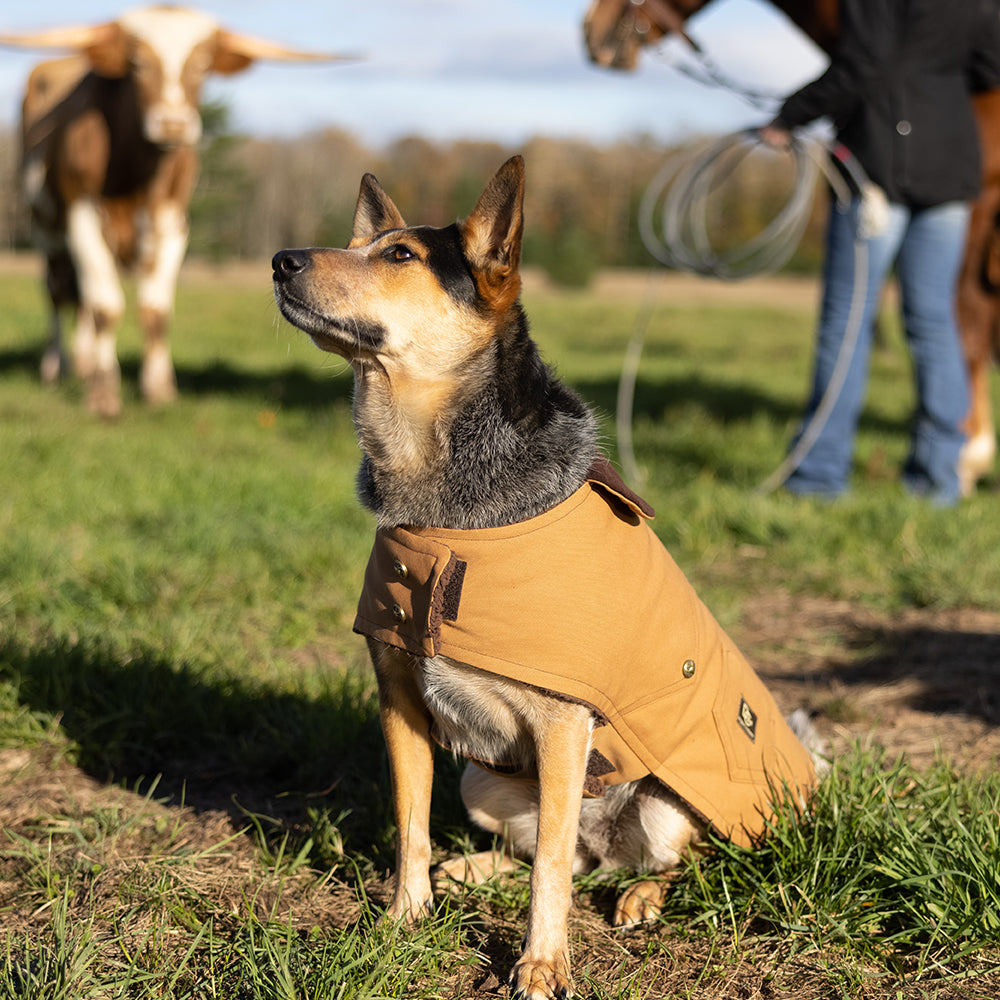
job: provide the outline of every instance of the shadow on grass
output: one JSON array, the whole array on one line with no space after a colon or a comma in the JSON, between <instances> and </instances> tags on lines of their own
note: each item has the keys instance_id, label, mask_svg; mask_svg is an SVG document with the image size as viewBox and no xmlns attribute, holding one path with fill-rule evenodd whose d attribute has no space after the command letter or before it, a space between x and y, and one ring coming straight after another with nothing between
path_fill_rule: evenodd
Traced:
<instances>
[{"instance_id":1,"label":"shadow on grass","mask_svg":"<svg viewBox=\"0 0 1000 1000\"><path fill-rule=\"evenodd\" d=\"M339 400L351 400L352 379L345 375L334 375L319 368L315 372L296 365L264 372L253 372L237 368L221 361L200 368L184 367L177 369L179 393L189 396L208 396L234 394L254 396L269 404L286 409L322 409ZM129 377L138 378L138 366Z\"/></svg>"},{"instance_id":2,"label":"shadow on grass","mask_svg":"<svg viewBox=\"0 0 1000 1000\"><path fill-rule=\"evenodd\" d=\"M221 361L214 361L201 367L179 364L176 370L179 390L182 396L246 395L259 398L262 404L279 406L285 409L315 409L324 408L339 400L350 400L352 382L349 371L335 374L318 367L314 370L295 365L264 371L249 370ZM7 349L0 352L0 376L16 372L37 379L42 351L34 349ZM131 387L138 384L140 360L137 356L125 356L121 358L122 380Z\"/></svg>"},{"instance_id":3,"label":"shadow on grass","mask_svg":"<svg viewBox=\"0 0 1000 1000\"><path fill-rule=\"evenodd\" d=\"M263 405L279 406L286 409L321 409L339 400L350 401L352 385L349 371L335 373L294 365L262 371L244 369L227 362L215 361L200 367L180 363L177 368L178 387L183 396L247 395L258 398ZM706 375L693 378L640 378L636 386L633 410L633 418L664 419L664 412L678 406L692 406L725 423L738 423L764 413L777 423L794 422L801 414L801 407L777 396L760 391L752 385L715 381ZM617 406L618 376L616 372L606 378L570 382L584 398L604 414L614 418ZM0 352L0 376L16 371L36 378L41 357L41 349L10 349ZM861 428L870 431L901 432L901 424L866 411L861 417ZM140 362L138 356L125 356L120 360L125 384L137 385Z\"/></svg>"},{"instance_id":4,"label":"shadow on grass","mask_svg":"<svg viewBox=\"0 0 1000 1000\"><path fill-rule=\"evenodd\" d=\"M901 702L913 710L940 715L944 714L980 718L989 725L1000 726L1000 685L997 674L1000 657L1000 634L907 626L899 628L860 628L847 640L849 648L860 650L874 650L871 654L830 668L827 676L849 688L884 688L888 694L898 687Z\"/></svg>"},{"instance_id":5,"label":"shadow on grass","mask_svg":"<svg viewBox=\"0 0 1000 1000\"><path fill-rule=\"evenodd\" d=\"M765 411L776 421L790 420L799 414L798 408L789 406L786 401L758 391L754 386L715 381L705 375L694 378L640 378L636 384L633 407L634 418L663 419L664 412L682 406L699 408L722 422L740 422ZM613 416L617 409L618 377L576 382L574 386L583 397L604 413Z\"/></svg>"},{"instance_id":6,"label":"shadow on grass","mask_svg":"<svg viewBox=\"0 0 1000 1000\"><path fill-rule=\"evenodd\" d=\"M776 423L798 423L805 400L790 403L787 398L761 391L755 384L715 380L707 373L696 377L640 378L636 384L632 417L670 421L670 410L690 406L703 411L712 419L727 424L739 424L764 413ZM616 372L612 377L596 380L571 382L577 391L603 413L613 418L617 410L618 376ZM865 410L860 421L860 428L867 431L897 433L906 431L899 421Z\"/></svg>"},{"instance_id":7,"label":"shadow on grass","mask_svg":"<svg viewBox=\"0 0 1000 1000\"><path fill-rule=\"evenodd\" d=\"M25 646L15 638L0 643L0 679L16 682L21 703L42 716L55 718L75 745L77 765L99 781L144 789L158 776L156 795L201 811L217 810L229 813L238 826L247 823L247 812L273 820L276 834L305 824L310 810L326 811L348 844L388 867L392 862L390 782L375 695L365 678L333 666L327 691L315 698L242 683L230 677L218 680L202 676L192 668L172 664L150 651L138 650L127 656L100 645L57 638L36 646ZM444 754L438 754L439 789L434 802L442 823L454 826L466 822L458 799L456 764Z\"/></svg>"},{"instance_id":8,"label":"shadow on grass","mask_svg":"<svg viewBox=\"0 0 1000 1000\"><path fill-rule=\"evenodd\" d=\"M130 785L161 775L159 791L184 800L194 808L224 810L236 816L247 810L277 817L301 813L308 802L351 813L350 825L369 834L391 825L388 769L372 683L356 672L331 665L329 685L315 698L227 677L207 677L189 666L172 664L152 651L139 649L127 655L98 643L56 638L32 647L12 637L0 643L0 678L16 682L21 702L35 712L57 719L77 748L78 765L98 780ZM996 665L1000 660L1000 635L929 627L857 627L843 637L847 647L868 653L820 669L814 678L854 687L899 687L900 702L917 711L978 717L990 725L1000 725L1000 687L996 682ZM462 827L467 821L455 788L458 765L445 754L438 754L437 822Z\"/></svg>"}]
</instances>

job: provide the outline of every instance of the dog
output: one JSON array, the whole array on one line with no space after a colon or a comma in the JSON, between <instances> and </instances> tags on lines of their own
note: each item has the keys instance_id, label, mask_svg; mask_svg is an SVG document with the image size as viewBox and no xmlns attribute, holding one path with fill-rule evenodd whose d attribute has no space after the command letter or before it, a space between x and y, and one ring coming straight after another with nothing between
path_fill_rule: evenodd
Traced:
<instances>
[{"instance_id":1,"label":"dog","mask_svg":"<svg viewBox=\"0 0 1000 1000\"><path fill-rule=\"evenodd\" d=\"M802 807L816 779L812 757L778 712L769 693L697 597L647 524L653 511L623 483L599 449L593 412L540 358L521 305L519 268L523 226L524 163L514 156L499 169L466 219L443 228L409 227L372 174L363 176L347 249L282 250L272 260L275 299L282 314L321 348L346 358L354 372L353 416L362 454L357 483L360 500L377 516L376 537L354 628L368 638L392 780L398 856L388 917L412 923L431 911L435 890L454 880L473 883L514 865L514 858L533 859L524 949L509 975L513 994L531 1000L573 995L567 933L573 874L605 866L662 876L705 840L707 829L749 846L761 836L780 798ZM469 759L460 788L472 821L502 837L502 849L449 861L430 873L429 815L435 743ZM614 924L630 925L656 917L663 900L665 878L647 878L632 885L615 904Z\"/></svg>"}]
</instances>

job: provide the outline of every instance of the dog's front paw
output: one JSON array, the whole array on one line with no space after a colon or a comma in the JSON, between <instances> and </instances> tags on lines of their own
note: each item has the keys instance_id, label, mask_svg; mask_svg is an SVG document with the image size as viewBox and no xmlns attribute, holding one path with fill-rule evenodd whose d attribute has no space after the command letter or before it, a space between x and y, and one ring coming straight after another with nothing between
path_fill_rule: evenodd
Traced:
<instances>
[{"instance_id":1,"label":"dog's front paw","mask_svg":"<svg viewBox=\"0 0 1000 1000\"><path fill-rule=\"evenodd\" d=\"M433 898L429 893L422 897L403 892L395 894L389 905L383 914L382 919L400 922L408 926L412 926L431 914L433 910Z\"/></svg>"},{"instance_id":2,"label":"dog's front paw","mask_svg":"<svg viewBox=\"0 0 1000 1000\"><path fill-rule=\"evenodd\" d=\"M663 880L647 880L633 884L618 898L613 919L614 926L625 928L654 920L659 916L669 884Z\"/></svg>"},{"instance_id":3,"label":"dog's front paw","mask_svg":"<svg viewBox=\"0 0 1000 1000\"><path fill-rule=\"evenodd\" d=\"M512 996L517 1000L562 1000L573 996L573 988L570 976L568 959L564 954L551 959L532 960L522 956L512 971L510 978Z\"/></svg>"}]
</instances>

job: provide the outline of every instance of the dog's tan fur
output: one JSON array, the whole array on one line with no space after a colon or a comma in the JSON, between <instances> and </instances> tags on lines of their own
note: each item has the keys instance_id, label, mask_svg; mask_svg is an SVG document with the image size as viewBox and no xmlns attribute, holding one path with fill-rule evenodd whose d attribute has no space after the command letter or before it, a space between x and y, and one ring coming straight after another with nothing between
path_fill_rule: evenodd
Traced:
<instances>
[{"instance_id":1,"label":"dog's tan fur","mask_svg":"<svg viewBox=\"0 0 1000 1000\"><path fill-rule=\"evenodd\" d=\"M411 922L429 912L433 898L429 828L434 733L444 744L476 760L529 760L537 769L537 784L517 781L470 766L463 779L463 797L475 822L505 838L504 851L446 863L434 875L438 887L452 879L476 881L511 866L511 854L532 858L531 899L523 951L510 976L515 994L534 1000L572 995L566 926L573 873L598 866L627 867L660 875L674 867L705 833L703 822L654 777L612 787L602 799L581 800L595 719L591 708L441 656L419 657L371 638L369 644L378 683L381 717L390 763L398 838L394 890L388 915ZM418 502L461 457L448 436L461 408L498 375L489 347L520 315L518 263L522 232L523 162L515 157L502 167L467 220L458 224L457 241L474 291L443 289L441 275L428 265L432 231L409 228L372 176L363 180L349 248L281 252L274 260L276 297L286 318L306 330L320 347L348 358L356 374L354 417L366 465L362 465L361 490L383 524L434 522L435 513L423 514ZM614 922L626 924L650 918L660 910L663 879L636 883L619 901ZM583 442L594 437L593 417L582 407ZM542 511L565 497L539 498Z\"/></svg>"}]
</instances>

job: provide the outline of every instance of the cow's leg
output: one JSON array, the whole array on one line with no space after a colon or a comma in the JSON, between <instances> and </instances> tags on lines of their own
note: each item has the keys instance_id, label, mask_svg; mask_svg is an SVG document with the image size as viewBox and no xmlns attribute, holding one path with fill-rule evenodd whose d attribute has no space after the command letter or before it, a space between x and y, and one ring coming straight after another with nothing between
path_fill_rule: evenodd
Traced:
<instances>
[{"instance_id":1,"label":"cow's leg","mask_svg":"<svg viewBox=\"0 0 1000 1000\"><path fill-rule=\"evenodd\" d=\"M41 380L47 384L54 384L68 371L68 365L63 341L62 314L64 309L71 306L76 310L79 305L79 296L75 271L70 255L63 241L54 239L36 220L32 220L44 234L43 240L46 263L46 286L51 308L48 340L40 367Z\"/></svg>"},{"instance_id":2,"label":"cow's leg","mask_svg":"<svg viewBox=\"0 0 1000 1000\"><path fill-rule=\"evenodd\" d=\"M77 372L87 381L87 401L90 411L102 416L115 417L121 410L120 371L116 350L116 328L124 310L124 296L119 279L115 259L104 237L100 213L93 199L82 198L72 203L67 211L67 241L77 272L81 302L77 328L78 341L74 347L74 360Z\"/></svg>"},{"instance_id":3,"label":"cow's leg","mask_svg":"<svg viewBox=\"0 0 1000 1000\"><path fill-rule=\"evenodd\" d=\"M96 329L93 311L89 306L81 305L77 313L73 337L73 372L80 378L88 382L95 374L97 370L97 346Z\"/></svg>"},{"instance_id":4,"label":"cow's leg","mask_svg":"<svg viewBox=\"0 0 1000 1000\"><path fill-rule=\"evenodd\" d=\"M62 324L59 308L54 302L51 307L48 340L40 366L40 373L43 383L52 385L59 381L67 366L62 337Z\"/></svg>"},{"instance_id":5,"label":"cow's leg","mask_svg":"<svg viewBox=\"0 0 1000 1000\"><path fill-rule=\"evenodd\" d=\"M168 336L168 321L173 309L176 284L187 246L188 226L184 210L175 202L165 202L153 210L150 220L149 241L139 280L138 296L141 322L145 340L144 355L140 383L144 399L153 404L169 403L176 397L177 389Z\"/></svg>"}]
</instances>

